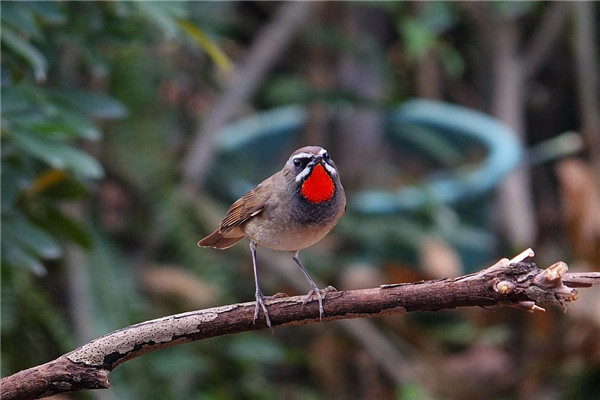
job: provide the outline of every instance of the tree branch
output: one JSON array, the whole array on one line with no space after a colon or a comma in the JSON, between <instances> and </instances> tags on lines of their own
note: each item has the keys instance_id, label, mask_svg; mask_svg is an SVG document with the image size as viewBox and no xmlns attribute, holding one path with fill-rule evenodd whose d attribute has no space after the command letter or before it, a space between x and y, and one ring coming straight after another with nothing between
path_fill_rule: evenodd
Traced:
<instances>
[{"instance_id":1,"label":"tree branch","mask_svg":"<svg viewBox=\"0 0 600 400\"><path fill-rule=\"evenodd\" d=\"M510 260L505 258L490 267L476 273L460 277L429 281L383 285L377 288L327 293L323 321L373 317L389 314L417 311L431 311L469 306L512 306L531 311L544 311L541 305L554 304L565 307L566 302L577 300L577 290L564 284L568 282L572 287L582 287L600 284L600 273L569 274L566 263L559 262L546 269L539 269L536 264L525 260L534 254L529 250ZM108 378L111 370L128 360L156 350L192 341L218 336L265 328L265 322L261 318L253 325L254 302L247 302L173 315L144 322L115 331L92 341L48 363L28 369L2 379L0 397L5 400L31 399L63 392L111 387ZM318 322L318 306L314 301L303 306L303 295L273 299L268 302L269 312L273 326L295 325Z\"/></svg>"},{"instance_id":2,"label":"tree branch","mask_svg":"<svg viewBox=\"0 0 600 400\"><path fill-rule=\"evenodd\" d=\"M522 61L523 75L525 80L532 77L536 73L548 56L553 46L559 37L568 18L570 4L563 2L553 2L548 5L548 10L546 11L527 45L523 55Z\"/></svg>"}]
</instances>

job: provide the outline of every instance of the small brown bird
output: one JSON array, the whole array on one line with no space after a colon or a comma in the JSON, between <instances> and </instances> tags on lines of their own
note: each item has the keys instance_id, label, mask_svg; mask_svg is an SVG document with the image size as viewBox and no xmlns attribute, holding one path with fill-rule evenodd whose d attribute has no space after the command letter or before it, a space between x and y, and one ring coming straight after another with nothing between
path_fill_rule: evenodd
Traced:
<instances>
[{"instance_id":1,"label":"small brown bird","mask_svg":"<svg viewBox=\"0 0 600 400\"><path fill-rule=\"evenodd\" d=\"M345 193L336 166L325 149L317 146L307 146L297 150L290 156L283 169L265 180L233 203L217 230L198 242L198 246L226 249L232 246L245 237L249 237L253 264L256 290L255 294L256 302L254 317L255 323L261 307L264 313L267 325L272 327L267 308L264 302L265 297L260 290L258 281L256 251L258 245L281 251L288 251L311 285L311 289L305 299L304 304L314 298L318 299L320 319L323 314L323 298L322 293L301 263L298 257L299 250L309 247L327 235L345 213L346 203Z\"/></svg>"}]
</instances>

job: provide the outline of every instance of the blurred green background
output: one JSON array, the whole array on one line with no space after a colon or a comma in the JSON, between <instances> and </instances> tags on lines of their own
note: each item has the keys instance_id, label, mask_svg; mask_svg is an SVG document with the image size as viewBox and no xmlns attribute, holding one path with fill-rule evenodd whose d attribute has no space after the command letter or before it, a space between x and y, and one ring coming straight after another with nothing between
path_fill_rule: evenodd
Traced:
<instances>
[{"instance_id":1,"label":"blurred green background","mask_svg":"<svg viewBox=\"0 0 600 400\"><path fill-rule=\"evenodd\" d=\"M253 300L252 268L246 243L224 252L196 247L197 241L215 228L232 200L280 168L293 149L310 143L326 146L340 169L349 200L348 213L326 239L302 253L305 266L318 281L344 289L461 275L533 247L540 267L564 259L573 271L600 271L600 142L597 3L589 2L33 2L1 2L1 155L2 159L1 376L48 361L100 335L151 318L210 306ZM588 288L569 309L530 315L514 309L469 309L290 327L217 338L167 349L125 363L111 373L111 390L62 395L56 398L140 399L319 398L351 399L597 398L600 388L600 292ZM287 255L260 249L261 286L265 293L305 294L309 288ZM404 115L413 98L427 99L420 120ZM464 123L466 114L478 111L490 116L485 122Z\"/></svg>"}]
</instances>

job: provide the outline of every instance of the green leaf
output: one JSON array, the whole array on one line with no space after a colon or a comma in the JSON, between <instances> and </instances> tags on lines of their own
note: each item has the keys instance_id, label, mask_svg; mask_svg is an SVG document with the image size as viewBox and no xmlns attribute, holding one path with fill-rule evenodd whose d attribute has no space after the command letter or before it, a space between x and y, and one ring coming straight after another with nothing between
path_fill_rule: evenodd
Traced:
<instances>
[{"instance_id":1,"label":"green leaf","mask_svg":"<svg viewBox=\"0 0 600 400\"><path fill-rule=\"evenodd\" d=\"M32 106L32 102L30 88L21 85L17 86L11 86L3 87L0 93L2 102L2 112L4 117L16 113L26 111Z\"/></svg>"},{"instance_id":2,"label":"green leaf","mask_svg":"<svg viewBox=\"0 0 600 400\"><path fill-rule=\"evenodd\" d=\"M100 131L90 120L81 114L62 108L49 113L43 113L36 109L29 112L18 114L14 114L7 118L13 125L27 131L34 132L45 137L59 139L81 138L91 140L98 140L100 137Z\"/></svg>"},{"instance_id":3,"label":"green leaf","mask_svg":"<svg viewBox=\"0 0 600 400\"><path fill-rule=\"evenodd\" d=\"M263 89L266 100L271 104L290 104L306 102L314 94L310 85L303 79L295 75L293 76L275 76L266 83L265 84Z\"/></svg>"},{"instance_id":4,"label":"green leaf","mask_svg":"<svg viewBox=\"0 0 600 400\"><path fill-rule=\"evenodd\" d=\"M63 131L84 139L93 140L99 140L101 137L101 133L98 127L89 119L77 112L60 108L58 118L63 129Z\"/></svg>"},{"instance_id":5,"label":"green leaf","mask_svg":"<svg viewBox=\"0 0 600 400\"><path fill-rule=\"evenodd\" d=\"M63 180L45 188L43 188L43 194L45 198L47 198L58 201L63 200L71 200L80 199L88 195L88 190L86 187L84 182L71 175L67 175Z\"/></svg>"},{"instance_id":6,"label":"green leaf","mask_svg":"<svg viewBox=\"0 0 600 400\"><path fill-rule=\"evenodd\" d=\"M74 113L62 113L58 120L51 120L43 118L37 120L33 118L22 117L17 120L18 125L26 130L33 131L43 136L51 138L59 139L82 138L92 140L96 140L100 138L100 132L90 121Z\"/></svg>"},{"instance_id":7,"label":"green leaf","mask_svg":"<svg viewBox=\"0 0 600 400\"><path fill-rule=\"evenodd\" d=\"M65 215L65 214L54 208L50 208L46 210L46 216L51 226L50 228L55 234L62 235L86 249L90 249L92 242L90 235L82 225L77 221Z\"/></svg>"},{"instance_id":8,"label":"green leaf","mask_svg":"<svg viewBox=\"0 0 600 400\"><path fill-rule=\"evenodd\" d=\"M177 19L186 17L187 12L184 7L184 3L176 2L164 2L166 1L156 2L139 1L133 3L137 8L141 15L160 29L167 38L171 39L177 37L179 29L177 25Z\"/></svg>"},{"instance_id":9,"label":"green leaf","mask_svg":"<svg viewBox=\"0 0 600 400\"><path fill-rule=\"evenodd\" d=\"M179 27L193 39L209 56L218 67L225 72L229 72L232 68L233 64L227 55L217 46L210 39L198 26L186 20L179 20L178 23Z\"/></svg>"},{"instance_id":10,"label":"green leaf","mask_svg":"<svg viewBox=\"0 0 600 400\"><path fill-rule=\"evenodd\" d=\"M74 89L63 89L59 90L53 90L50 97L69 107L82 111L92 118L105 119L118 119L127 116L127 108L119 101L107 95L100 93Z\"/></svg>"},{"instance_id":11,"label":"green leaf","mask_svg":"<svg viewBox=\"0 0 600 400\"><path fill-rule=\"evenodd\" d=\"M435 43L436 39L434 33L428 28L422 24L417 20L413 18L405 18L402 22L400 29L407 55L413 60L418 59L424 55Z\"/></svg>"},{"instance_id":12,"label":"green leaf","mask_svg":"<svg viewBox=\"0 0 600 400\"><path fill-rule=\"evenodd\" d=\"M17 323L19 310L15 303L15 298L17 294L15 293L16 289L11 285L5 283L7 279L3 276L2 288L0 294L1 298L0 303L0 315L2 315L2 324L1 329L3 335L10 331L14 330L18 328Z\"/></svg>"},{"instance_id":13,"label":"green leaf","mask_svg":"<svg viewBox=\"0 0 600 400\"><path fill-rule=\"evenodd\" d=\"M420 12L418 17L421 24L425 25L427 28L439 34L440 33L446 31L457 24L459 20L457 13L457 6L451 2L435 1L424 3L424 8L422 12Z\"/></svg>"},{"instance_id":14,"label":"green leaf","mask_svg":"<svg viewBox=\"0 0 600 400\"><path fill-rule=\"evenodd\" d=\"M527 14L532 12L535 8L539 6L536 2L522 1L497 1L495 2L491 2L490 5L495 14L502 18L506 20L514 20Z\"/></svg>"},{"instance_id":15,"label":"green leaf","mask_svg":"<svg viewBox=\"0 0 600 400\"><path fill-rule=\"evenodd\" d=\"M33 156L45 162L51 166L58 169L66 169L84 177L95 179L102 177L104 173L101 164L95 159L89 155L61 141L46 138L24 131L10 132L11 139L14 144Z\"/></svg>"},{"instance_id":16,"label":"green leaf","mask_svg":"<svg viewBox=\"0 0 600 400\"><path fill-rule=\"evenodd\" d=\"M47 273L46 269L40 261L29 252L24 249L19 243L10 237L3 235L1 247L2 249L2 264L6 263L18 267L26 267L39 276L43 276Z\"/></svg>"},{"instance_id":17,"label":"green leaf","mask_svg":"<svg viewBox=\"0 0 600 400\"><path fill-rule=\"evenodd\" d=\"M458 77L464 72L465 68L465 62L463 58L459 52L452 46L440 43L438 47L440 58L445 69L450 76L454 77Z\"/></svg>"},{"instance_id":18,"label":"green leaf","mask_svg":"<svg viewBox=\"0 0 600 400\"><path fill-rule=\"evenodd\" d=\"M0 182L1 186L1 207L3 212L12 208L20 191L24 187L19 184L26 180L23 175L23 171L3 161L1 171L1 178Z\"/></svg>"},{"instance_id":19,"label":"green leaf","mask_svg":"<svg viewBox=\"0 0 600 400\"><path fill-rule=\"evenodd\" d=\"M52 24L56 25L63 24L67 21L67 17L62 6L65 3L50 1L31 1L27 2L30 6L35 12L36 16L48 24Z\"/></svg>"},{"instance_id":20,"label":"green leaf","mask_svg":"<svg viewBox=\"0 0 600 400\"><path fill-rule=\"evenodd\" d=\"M32 38L38 39L42 39L42 34L35 17L33 10L29 5L29 2L10 2L6 1L0 3L2 12L1 15L2 22L5 26L7 25Z\"/></svg>"},{"instance_id":21,"label":"green leaf","mask_svg":"<svg viewBox=\"0 0 600 400\"><path fill-rule=\"evenodd\" d=\"M3 123L9 122L9 127L3 129L10 129L10 127L19 127L27 131L38 133L44 136L60 139L77 138L96 140L100 138L100 131L95 124L80 111L62 99L57 100L47 95L47 91L25 85L8 87L2 91ZM112 110L105 106L99 113L116 115L118 105L111 104ZM107 104L102 99L101 104Z\"/></svg>"},{"instance_id":22,"label":"green leaf","mask_svg":"<svg viewBox=\"0 0 600 400\"><path fill-rule=\"evenodd\" d=\"M29 64L33 70L35 78L38 82L45 81L48 67L45 56L35 47L13 30L6 26L2 26L2 42L8 47L25 59Z\"/></svg>"},{"instance_id":23,"label":"green leaf","mask_svg":"<svg viewBox=\"0 0 600 400\"><path fill-rule=\"evenodd\" d=\"M29 249L41 257L47 259L54 259L60 257L63 253L62 248L57 240L51 235L41 228L33 224L23 217L16 217L5 217L3 220L3 228L2 232L3 236L9 237L13 239L24 247Z\"/></svg>"}]
</instances>

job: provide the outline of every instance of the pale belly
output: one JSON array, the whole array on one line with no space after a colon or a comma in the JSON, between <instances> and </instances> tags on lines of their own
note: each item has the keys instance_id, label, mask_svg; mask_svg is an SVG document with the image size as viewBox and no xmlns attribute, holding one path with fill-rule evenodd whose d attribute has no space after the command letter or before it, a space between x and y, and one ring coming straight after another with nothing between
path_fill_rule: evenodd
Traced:
<instances>
[{"instance_id":1,"label":"pale belly","mask_svg":"<svg viewBox=\"0 0 600 400\"><path fill-rule=\"evenodd\" d=\"M291 229L290 225L283 226L267 219L256 219L245 224L243 228L248 237L259 245L275 250L286 251L297 251L308 247L319 241L330 232L335 225L337 221L333 221L325 226L309 226L303 227L296 225Z\"/></svg>"}]
</instances>

